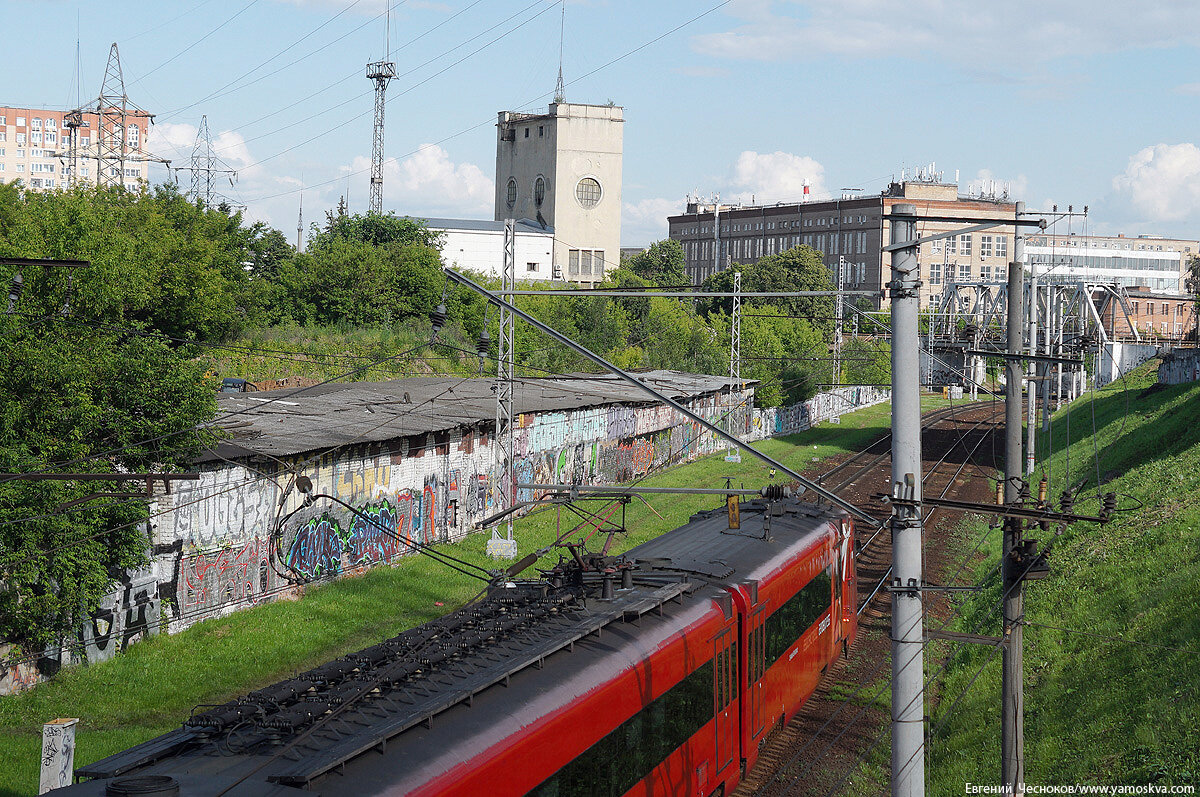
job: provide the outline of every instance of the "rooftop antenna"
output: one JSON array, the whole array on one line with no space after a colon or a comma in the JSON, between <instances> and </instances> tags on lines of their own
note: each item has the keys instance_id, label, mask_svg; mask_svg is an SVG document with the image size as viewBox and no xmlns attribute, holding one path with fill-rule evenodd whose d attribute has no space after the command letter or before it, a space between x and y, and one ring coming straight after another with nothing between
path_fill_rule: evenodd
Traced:
<instances>
[{"instance_id":1,"label":"rooftop antenna","mask_svg":"<svg viewBox=\"0 0 1200 797\"><path fill-rule=\"evenodd\" d=\"M391 0L387 0L385 44L385 60L369 63L366 68L366 76L375 82L375 102L370 185L369 213L382 214L383 192L384 127L385 94L387 85L396 75L395 64L390 61L390 14Z\"/></svg>"},{"instance_id":2,"label":"rooftop antenna","mask_svg":"<svg viewBox=\"0 0 1200 797\"><path fill-rule=\"evenodd\" d=\"M563 44L565 29L565 0L562 0L561 4L560 21L560 59L554 99L555 104L565 102L565 87L563 75Z\"/></svg>"}]
</instances>

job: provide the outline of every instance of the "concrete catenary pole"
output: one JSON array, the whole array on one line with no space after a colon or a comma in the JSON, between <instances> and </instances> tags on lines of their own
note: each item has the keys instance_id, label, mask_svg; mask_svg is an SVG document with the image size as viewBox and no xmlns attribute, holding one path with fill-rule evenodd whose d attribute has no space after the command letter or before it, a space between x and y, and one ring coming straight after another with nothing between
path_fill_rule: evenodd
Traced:
<instances>
[{"instance_id":1,"label":"concrete catenary pole","mask_svg":"<svg viewBox=\"0 0 1200 797\"><path fill-rule=\"evenodd\" d=\"M1036 265L1029 263L1028 318L1028 354L1038 355L1039 330L1038 326L1039 304ZM1036 464L1036 409L1038 394L1035 388L1036 383L1032 382L1027 387L1027 429L1025 474L1032 474ZM1025 237L1018 226L1014 242L1014 258L1022 269L1026 267L1025 246ZM1027 372L1032 376L1037 376L1039 365L1032 359L1028 364ZM1018 202L1016 211L1018 215L1023 212L1024 202Z\"/></svg>"},{"instance_id":2,"label":"concrete catenary pole","mask_svg":"<svg viewBox=\"0 0 1200 797\"><path fill-rule=\"evenodd\" d=\"M1003 580L1005 591L1003 603L1003 641L1001 736L1001 783L1013 794L1021 793L1024 777L1023 746L1023 691L1022 630L1023 598L1019 577L1023 574L1016 572L1014 554L1021 544L1021 520L1005 517L1003 529ZM1022 476L1022 398L1021 394L1022 368L1019 359L1011 357L1006 360L1006 447L1004 499L1006 503L1017 502L1019 494L1019 481ZM1007 350L1011 356L1023 351L1022 316L1024 237L1018 228L1014 250L1014 261L1008 266ZM1018 220L1025 207L1020 201L1017 205Z\"/></svg>"},{"instance_id":3,"label":"concrete catenary pole","mask_svg":"<svg viewBox=\"0 0 1200 797\"><path fill-rule=\"evenodd\" d=\"M918 351L920 347L918 324L920 274L916 246L892 252L891 304L893 328L892 363L892 495L912 500L916 504L894 505L891 521L893 554L892 613L892 722L891 793L894 797L924 797L924 747L922 553L920 404ZM891 208L891 241L896 243L915 240L915 205L899 203Z\"/></svg>"}]
</instances>

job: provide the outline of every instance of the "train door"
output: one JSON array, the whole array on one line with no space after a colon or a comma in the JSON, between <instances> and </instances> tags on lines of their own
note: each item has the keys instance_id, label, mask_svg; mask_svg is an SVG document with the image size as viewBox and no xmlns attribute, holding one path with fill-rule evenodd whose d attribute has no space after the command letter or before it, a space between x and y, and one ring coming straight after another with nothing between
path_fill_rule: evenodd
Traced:
<instances>
[{"instance_id":1,"label":"train door","mask_svg":"<svg viewBox=\"0 0 1200 797\"><path fill-rule=\"evenodd\" d=\"M858 610L857 601L856 564L853 554L853 524L848 521L843 521L839 544L839 559L841 566L835 573L841 586L843 604L841 614L842 622L840 635L847 645L853 641Z\"/></svg>"},{"instance_id":2,"label":"train door","mask_svg":"<svg viewBox=\"0 0 1200 797\"><path fill-rule=\"evenodd\" d=\"M766 719L763 702L765 669L766 607L759 605L751 614L751 630L748 636L748 700L750 707L749 717L750 723L750 737L757 740L765 729Z\"/></svg>"},{"instance_id":3,"label":"train door","mask_svg":"<svg viewBox=\"0 0 1200 797\"><path fill-rule=\"evenodd\" d=\"M735 760L738 740L737 693L737 659L736 626L720 632L713 640L714 649L716 772L719 778L724 778L728 773L726 769Z\"/></svg>"}]
</instances>

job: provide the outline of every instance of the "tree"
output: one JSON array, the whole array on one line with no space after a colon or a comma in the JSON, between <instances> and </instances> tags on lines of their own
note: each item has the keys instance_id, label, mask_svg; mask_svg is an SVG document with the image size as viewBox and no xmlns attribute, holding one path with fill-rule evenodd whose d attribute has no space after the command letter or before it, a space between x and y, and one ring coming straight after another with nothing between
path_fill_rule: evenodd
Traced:
<instances>
[{"instance_id":1,"label":"tree","mask_svg":"<svg viewBox=\"0 0 1200 797\"><path fill-rule=\"evenodd\" d=\"M210 438L196 427L213 416L216 396L203 379L202 368L159 339L93 331L83 334L68 322L53 320L35 326L9 321L0 332L0 470L25 473L46 470L111 473L118 471L166 470L186 464ZM14 480L0 483L0 637L34 648L53 643L74 632L111 588L117 574L146 563L149 546L146 534L147 504L144 500L93 501L74 511L61 511L61 505L92 493L95 484Z\"/></svg>"},{"instance_id":2,"label":"tree","mask_svg":"<svg viewBox=\"0 0 1200 797\"><path fill-rule=\"evenodd\" d=\"M407 217L398 217L390 212L386 214L348 214L343 198L335 211L326 211L326 224L320 231L315 228L308 241L308 251L313 252L321 250L338 240L358 242L376 246L394 243L410 245L422 245L438 249L441 244L441 233L428 230L423 221Z\"/></svg>"},{"instance_id":3,"label":"tree","mask_svg":"<svg viewBox=\"0 0 1200 797\"><path fill-rule=\"evenodd\" d=\"M775 255L764 257L749 265L736 264L709 277L703 284L704 290L729 293L733 291L735 270L742 273L741 289L745 292L829 291L834 289L829 272L821 260L820 253L808 246L799 246ZM816 328L827 334L832 331L833 297L809 297L787 299L759 300L751 299L746 302L762 306L765 302L791 315L803 318ZM719 309L727 314L732 312L732 298L716 298L702 302L700 311L706 314Z\"/></svg>"},{"instance_id":4,"label":"tree","mask_svg":"<svg viewBox=\"0 0 1200 797\"><path fill-rule=\"evenodd\" d=\"M679 286L688 284L684 266L685 260L681 243L673 239L666 239L651 244L648 248L623 260L621 266L641 278L660 286Z\"/></svg>"}]
</instances>

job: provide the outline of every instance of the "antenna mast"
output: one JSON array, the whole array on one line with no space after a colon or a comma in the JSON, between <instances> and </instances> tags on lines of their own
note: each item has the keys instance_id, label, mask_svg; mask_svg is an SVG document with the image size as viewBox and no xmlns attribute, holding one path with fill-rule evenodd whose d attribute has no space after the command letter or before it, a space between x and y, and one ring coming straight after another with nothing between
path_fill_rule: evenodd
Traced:
<instances>
[{"instance_id":1,"label":"antenna mast","mask_svg":"<svg viewBox=\"0 0 1200 797\"><path fill-rule=\"evenodd\" d=\"M366 76L375 82L375 101L370 186L369 213L381 214L383 201L384 116L386 87L390 80L395 78L395 64L390 61L390 12L391 0L388 0L385 40L385 60L369 63L366 68Z\"/></svg>"},{"instance_id":2,"label":"antenna mast","mask_svg":"<svg viewBox=\"0 0 1200 797\"><path fill-rule=\"evenodd\" d=\"M563 75L563 44L565 29L565 0L562 0L560 18L560 59L556 86L554 98L554 103L563 103L565 100L565 87Z\"/></svg>"}]
</instances>

